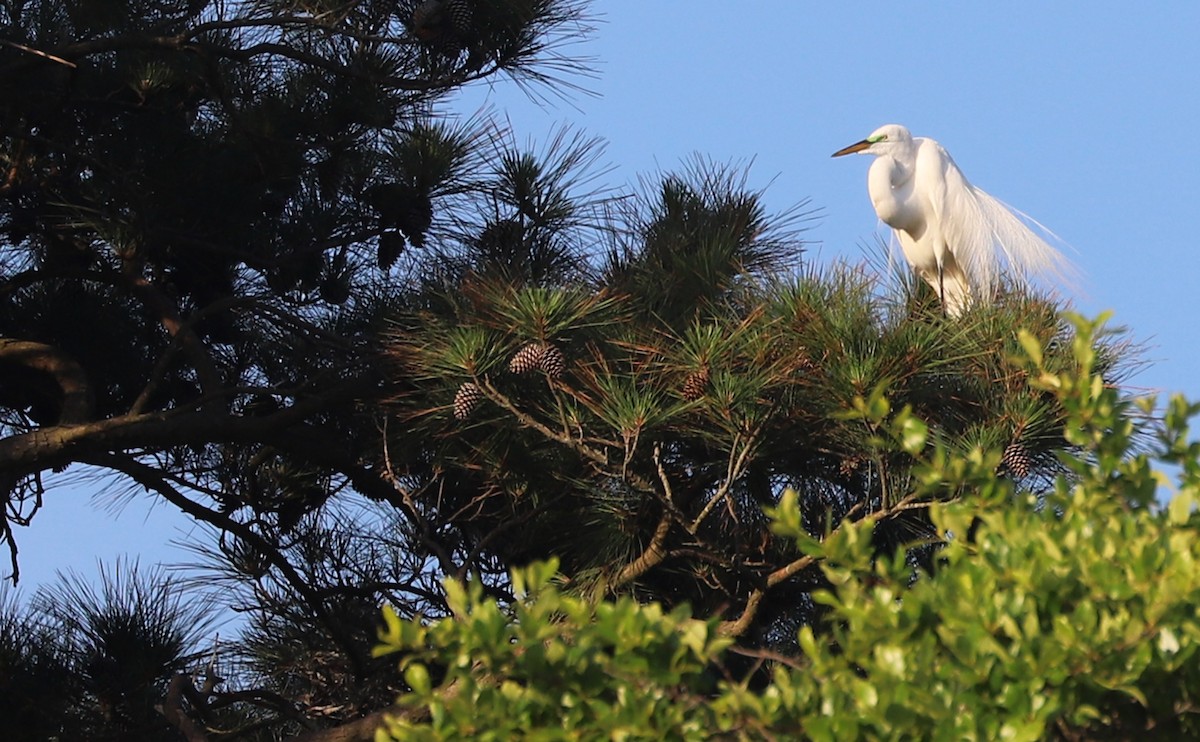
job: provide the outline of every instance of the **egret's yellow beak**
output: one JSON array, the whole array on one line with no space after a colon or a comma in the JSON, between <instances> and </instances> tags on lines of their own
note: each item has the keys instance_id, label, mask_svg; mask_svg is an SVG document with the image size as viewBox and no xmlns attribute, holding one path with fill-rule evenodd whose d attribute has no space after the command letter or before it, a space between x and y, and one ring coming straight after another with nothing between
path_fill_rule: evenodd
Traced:
<instances>
[{"instance_id":1,"label":"egret's yellow beak","mask_svg":"<svg viewBox=\"0 0 1200 742\"><path fill-rule=\"evenodd\" d=\"M855 143L833 153L832 157L837 157L859 152L863 151L872 145L874 143L865 139L856 143Z\"/></svg>"}]
</instances>

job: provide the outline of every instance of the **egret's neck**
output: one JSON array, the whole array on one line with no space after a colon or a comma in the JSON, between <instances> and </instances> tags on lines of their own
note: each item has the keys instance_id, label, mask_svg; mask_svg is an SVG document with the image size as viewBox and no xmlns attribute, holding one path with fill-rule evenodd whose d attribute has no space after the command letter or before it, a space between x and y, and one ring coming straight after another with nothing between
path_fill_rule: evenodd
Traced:
<instances>
[{"instance_id":1,"label":"egret's neck","mask_svg":"<svg viewBox=\"0 0 1200 742\"><path fill-rule=\"evenodd\" d=\"M908 204L912 191L912 168L904 165L889 155L882 155L877 157L869 170L868 179L868 192L876 212L882 221L895 229L911 230L919 225L915 224L920 218L919 212Z\"/></svg>"}]
</instances>

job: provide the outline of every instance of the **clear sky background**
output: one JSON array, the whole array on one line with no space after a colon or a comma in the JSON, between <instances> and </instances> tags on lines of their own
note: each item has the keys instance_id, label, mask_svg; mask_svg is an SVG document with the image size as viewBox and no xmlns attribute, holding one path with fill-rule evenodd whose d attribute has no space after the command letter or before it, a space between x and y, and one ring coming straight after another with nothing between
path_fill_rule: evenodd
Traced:
<instances>
[{"instance_id":1,"label":"clear sky background","mask_svg":"<svg viewBox=\"0 0 1200 742\"><path fill-rule=\"evenodd\" d=\"M604 160L614 167L605 182L617 187L635 184L639 175L675 170L692 154L750 164L750 185L766 189L766 204L778 212L807 199L822 215L808 230L809 262L860 261L883 230L865 194L869 156L831 159L831 152L863 138L882 123L899 123L943 143L972 182L1037 219L1069 244L1085 278L1074 305L1088 316L1107 309L1146 346L1147 368L1130 381L1134 387L1200 398L1200 344L1195 295L1200 291L1200 251L1194 235L1200 199L1200 3L1188 0L1133 4L1113 2L904 3L693 0L596 0L597 29L592 39L573 51L596 58L597 79L581 81L599 95L539 105L506 80L469 90L454 105L466 114L486 105L510 118L518 141L543 141L556 126L566 122L608 141ZM116 515L84 487L53 490L31 528L18 530L25 595L64 568L94 575L96 560L139 553L146 562L187 562L189 554L169 542L183 539L191 522L140 494Z\"/></svg>"}]
</instances>

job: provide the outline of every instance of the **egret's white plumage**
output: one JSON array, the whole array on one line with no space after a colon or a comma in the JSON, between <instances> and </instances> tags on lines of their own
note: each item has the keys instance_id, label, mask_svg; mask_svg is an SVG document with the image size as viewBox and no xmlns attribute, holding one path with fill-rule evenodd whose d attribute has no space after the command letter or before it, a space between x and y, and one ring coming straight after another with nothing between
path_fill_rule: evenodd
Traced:
<instances>
[{"instance_id":1,"label":"egret's white plumage","mask_svg":"<svg viewBox=\"0 0 1200 742\"><path fill-rule=\"evenodd\" d=\"M906 259L915 272L937 292L948 315L958 317L975 301L988 302L993 294L1002 273L1006 272L1014 282L1025 286L1036 275L1068 281L1074 270L1063 255L1027 226L1010 207L969 183L946 150L930 138L912 137L907 128L895 124L882 126L867 138L834 153L835 157L858 152L876 156L868 175L868 192L879 218L894 230Z\"/></svg>"}]
</instances>

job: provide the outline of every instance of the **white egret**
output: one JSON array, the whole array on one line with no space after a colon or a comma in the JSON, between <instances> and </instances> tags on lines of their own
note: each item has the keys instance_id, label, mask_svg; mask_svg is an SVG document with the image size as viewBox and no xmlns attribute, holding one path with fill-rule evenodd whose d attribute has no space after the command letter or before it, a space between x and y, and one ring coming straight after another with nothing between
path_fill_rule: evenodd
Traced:
<instances>
[{"instance_id":1,"label":"white egret","mask_svg":"<svg viewBox=\"0 0 1200 742\"><path fill-rule=\"evenodd\" d=\"M975 301L988 302L1003 270L1019 285L1027 285L1034 274L1068 281L1075 271L1064 256L1028 227L1010 207L969 183L943 146L930 138L913 137L907 128L892 124L880 127L863 140L833 153L834 157L860 152L876 156L868 175L868 192L878 217L894 230L906 259L913 271L937 292L947 315L958 318Z\"/></svg>"}]
</instances>

